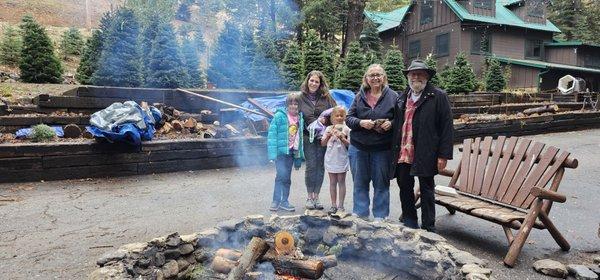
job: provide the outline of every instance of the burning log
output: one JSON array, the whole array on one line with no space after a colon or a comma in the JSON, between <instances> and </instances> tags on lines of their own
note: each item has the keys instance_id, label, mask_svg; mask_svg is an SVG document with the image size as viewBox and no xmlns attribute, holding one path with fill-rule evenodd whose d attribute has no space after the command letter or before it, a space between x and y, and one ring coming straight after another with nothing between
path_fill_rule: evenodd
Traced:
<instances>
[{"instance_id":1,"label":"burning log","mask_svg":"<svg viewBox=\"0 0 600 280\"><path fill-rule=\"evenodd\" d=\"M544 106L527 109L523 111L524 114L529 115L537 113L539 114L548 112L553 113L555 113L559 111L558 105L554 104L552 105L546 105Z\"/></svg>"},{"instance_id":2,"label":"burning log","mask_svg":"<svg viewBox=\"0 0 600 280\"><path fill-rule=\"evenodd\" d=\"M252 269L257 260L261 258L269 248L269 245L261 238L257 237L253 237L252 239L243 252L241 258L240 256L239 264L232 269L227 278L229 280L239 280L243 279L244 275Z\"/></svg>"},{"instance_id":3,"label":"burning log","mask_svg":"<svg viewBox=\"0 0 600 280\"><path fill-rule=\"evenodd\" d=\"M326 269L337 266L337 259L336 255L327 255L329 256L320 257L316 259L322 262L323 262L324 269Z\"/></svg>"}]
</instances>

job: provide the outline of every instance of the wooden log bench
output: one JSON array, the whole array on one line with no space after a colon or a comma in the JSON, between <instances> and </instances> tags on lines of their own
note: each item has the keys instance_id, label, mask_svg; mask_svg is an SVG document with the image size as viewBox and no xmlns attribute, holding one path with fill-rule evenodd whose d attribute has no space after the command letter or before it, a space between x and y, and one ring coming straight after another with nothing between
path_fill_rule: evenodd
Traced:
<instances>
[{"instance_id":1,"label":"wooden log bench","mask_svg":"<svg viewBox=\"0 0 600 280\"><path fill-rule=\"evenodd\" d=\"M495 141L492 137L469 139L464 140L460 162L456 170L445 170L440 174L452 177L449 186L457 190L458 196L436 195L436 203L445 207L453 214L458 211L501 225L507 238L510 247L503 262L508 266L513 266L532 228L547 230L562 249L567 252L571 247L550 219L549 212L554 202L565 203L566 196L557 192L566 168L575 168L579 165L577 159L571 157L569 152L524 138L499 136ZM518 231L515 236L512 230Z\"/></svg>"}]
</instances>

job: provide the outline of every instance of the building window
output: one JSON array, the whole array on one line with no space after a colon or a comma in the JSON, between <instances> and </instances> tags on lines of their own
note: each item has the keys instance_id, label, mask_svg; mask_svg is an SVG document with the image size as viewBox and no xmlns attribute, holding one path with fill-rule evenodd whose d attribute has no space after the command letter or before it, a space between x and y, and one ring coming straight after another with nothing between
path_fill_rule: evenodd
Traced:
<instances>
[{"instance_id":1,"label":"building window","mask_svg":"<svg viewBox=\"0 0 600 280\"><path fill-rule=\"evenodd\" d=\"M474 0L474 6L475 8L492 9L493 7L493 1L491 0Z\"/></svg>"},{"instance_id":2,"label":"building window","mask_svg":"<svg viewBox=\"0 0 600 280\"><path fill-rule=\"evenodd\" d=\"M449 33L447 33L436 36L436 56L439 57L445 56L449 55L449 42L450 38Z\"/></svg>"},{"instance_id":3,"label":"building window","mask_svg":"<svg viewBox=\"0 0 600 280\"><path fill-rule=\"evenodd\" d=\"M421 11L420 20L420 24L422 25L433 22L433 1L429 0L431 1L424 0L421 6L421 8L420 13Z\"/></svg>"},{"instance_id":4,"label":"building window","mask_svg":"<svg viewBox=\"0 0 600 280\"><path fill-rule=\"evenodd\" d=\"M472 34L471 51L472 54L490 54L491 52L491 34L489 33L487 29L483 30L474 30Z\"/></svg>"},{"instance_id":5,"label":"building window","mask_svg":"<svg viewBox=\"0 0 600 280\"><path fill-rule=\"evenodd\" d=\"M408 56L409 58L413 58L420 57L421 45L420 39L409 43L409 47Z\"/></svg>"},{"instance_id":6,"label":"building window","mask_svg":"<svg viewBox=\"0 0 600 280\"><path fill-rule=\"evenodd\" d=\"M526 40L525 43L525 56L526 58L535 59L541 59L543 56L543 41L541 40Z\"/></svg>"},{"instance_id":7,"label":"building window","mask_svg":"<svg viewBox=\"0 0 600 280\"><path fill-rule=\"evenodd\" d=\"M594 68L600 69L600 55L596 54L589 54L585 56L584 57L584 65L585 67Z\"/></svg>"},{"instance_id":8,"label":"building window","mask_svg":"<svg viewBox=\"0 0 600 280\"><path fill-rule=\"evenodd\" d=\"M544 12L545 4L544 0L530 0L526 2L529 4L528 8L528 15L532 17L544 18Z\"/></svg>"}]
</instances>

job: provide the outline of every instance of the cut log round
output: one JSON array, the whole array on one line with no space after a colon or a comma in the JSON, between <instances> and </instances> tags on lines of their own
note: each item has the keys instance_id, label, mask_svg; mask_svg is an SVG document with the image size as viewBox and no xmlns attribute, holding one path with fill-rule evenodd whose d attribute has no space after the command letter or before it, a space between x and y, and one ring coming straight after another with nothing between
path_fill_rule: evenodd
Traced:
<instances>
[{"instance_id":1,"label":"cut log round","mask_svg":"<svg viewBox=\"0 0 600 280\"><path fill-rule=\"evenodd\" d=\"M243 252L238 265L232 269L227 278L229 280L241 280L247 272L250 272L257 260L261 258L269 248L269 245L261 238L257 237L253 237Z\"/></svg>"},{"instance_id":2,"label":"cut log round","mask_svg":"<svg viewBox=\"0 0 600 280\"><path fill-rule=\"evenodd\" d=\"M65 138L78 138L80 137L82 132L81 128L75 124L67 124L63 129Z\"/></svg>"},{"instance_id":3,"label":"cut log round","mask_svg":"<svg viewBox=\"0 0 600 280\"><path fill-rule=\"evenodd\" d=\"M219 273L228 274L237 264L237 262L233 260L228 259L221 256L215 256L212 262L211 266L212 270Z\"/></svg>"}]
</instances>

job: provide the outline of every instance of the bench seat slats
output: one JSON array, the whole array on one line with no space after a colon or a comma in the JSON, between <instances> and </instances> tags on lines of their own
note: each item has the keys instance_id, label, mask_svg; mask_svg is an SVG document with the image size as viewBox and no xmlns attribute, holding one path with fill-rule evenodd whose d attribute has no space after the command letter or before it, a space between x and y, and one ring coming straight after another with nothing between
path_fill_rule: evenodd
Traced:
<instances>
[{"instance_id":1,"label":"bench seat slats","mask_svg":"<svg viewBox=\"0 0 600 280\"><path fill-rule=\"evenodd\" d=\"M545 145L538 142L534 142L529 148L523 161L520 166L520 167L505 194L500 201L507 204L510 204L518 192L533 166L534 166L535 162ZM520 206L520 202L519 204L514 206Z\"/></svg>"},{"instance_id":2,"label":"bench seat slats","mask_svg":"<svg viewBox=\"0 0 600 280\"><path fill-rule=\"evenodd\" d=\"M524 203L531 190L536 184L542 176L560 149L552 146L549 146L543 153L539 162L527 177L516 195L510 205L518 205L518 207L523 207L523 203Z\"/></svg>"},{"instance_id":3,"label":"bench seat slats","mask_svg":"<svg viewBox=\"0 0 600 280\"><path fill-rule=\"evenodd\" d=\"M489 136L485 137L483 142L481 142L481 149L480 147L481 152L478 156L477 164L477 168L475 172L474 186L471 193L478 195L481 193L484 176L485 173L493 138Z\"/></svg>"},{"instance_id":4,"label":"bench seat slats","mask_svg":"<svg viewBox=\"0 0 600 280\"><path fill-rule=\"evenodd\" d=\"M493 199L497 195L500 184L510 160L512 154L517 143L518 139L517 137L512 137L508 139L508 143L505 150L503 150L501 158L493 178L492 183L490 190L489 197Z\"/></svg>"},{"instance_id":5,"label":"bench seat slats","mask_svg":"<svg viewBox=\"0 0 600 280\"><path fill-rule=\"evenodd\" d=\"M506 138L505 136L501 136L495 141L495 145L494 147L492 156L489 162L489 166L484 176L485 177L483 183L481 195L486 198L493 198L495 193L491 193L491 187L495 172L497 167L499 163L502 152Z\"/></svg>"},{"instance_id":6,"label":"bench seat slats","mask_svg":"<svg viewBox=\"0 0 600 280\"><path fill-rule=\"evenodd\" d=\"M504 175L501 182L500 186L497 192L494 200L501 201L502 198L507 191L512 181L517 170L521 164L522 160L525 155L528 148L531 142L529 139L521 138L518 149L515 153L514 158L510 159L510 163L508 165L507 170Z\"/></svg>"}]
</instances>

